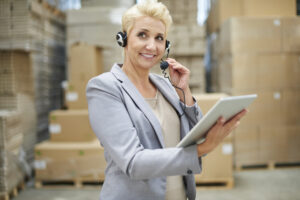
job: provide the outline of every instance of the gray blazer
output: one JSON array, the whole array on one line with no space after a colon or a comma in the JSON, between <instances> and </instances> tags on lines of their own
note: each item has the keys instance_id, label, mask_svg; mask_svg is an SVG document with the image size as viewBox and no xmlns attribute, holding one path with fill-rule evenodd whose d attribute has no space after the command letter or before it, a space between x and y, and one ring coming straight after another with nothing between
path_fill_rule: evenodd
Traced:
<instances>
[{"instance_id":1,"label":"gray blazer","mask_svg":"<svg viewBox=\"0 0 300 200\"><path fill-rule=\"evenodd\" d=\"M182 175L186 189L186 193L189 200L195 199L196 195L196 190L194 177L193 173L201 173L201 158L198 159L196 145L193 145L186 148L165 148L161 127L151 108L122 70L119 65L116 64L112 67L111 72L104 73L91 79L88 84L86 94L88 102L89 117L92 128L103 146L107 167L105 173L105 180L100 195L100 199L105 200L165 200L166 176ZM172 85L165 79L158 75L150 74L150 79L174 108L177 112L179 116L183 113L182 104L179 100L178 96ZM181 129L181 137L182 139L201 117L201 113L199 108L196 103L192 106L186 108L184 115L180 117Z\"/></svg>"}]
</instances>

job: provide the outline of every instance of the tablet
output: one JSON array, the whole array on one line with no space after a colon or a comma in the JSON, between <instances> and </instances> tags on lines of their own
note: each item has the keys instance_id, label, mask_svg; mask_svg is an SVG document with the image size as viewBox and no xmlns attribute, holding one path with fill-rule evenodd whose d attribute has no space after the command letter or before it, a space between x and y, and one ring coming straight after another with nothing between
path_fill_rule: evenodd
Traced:
<instances>
[{"instance_id":1,"label":"tablet","mask_svg":"<svg viewBox=\"0 0 300 200\"><path fill-rule=\"evenodd\" d=\"M219 118L219 117L223 116L227 122L227 120L228 120L241 111L249 106L254 100L257 96L256 94L253 94L249 95L237 96L227 97L221 98L207 113L206 115L201 118L201 119L183 139L178 143L177 147L185 147L194 144L198 143L202 143L205 139L206 134L209 129L216 123Z\"/></svg>"}]
</instances>

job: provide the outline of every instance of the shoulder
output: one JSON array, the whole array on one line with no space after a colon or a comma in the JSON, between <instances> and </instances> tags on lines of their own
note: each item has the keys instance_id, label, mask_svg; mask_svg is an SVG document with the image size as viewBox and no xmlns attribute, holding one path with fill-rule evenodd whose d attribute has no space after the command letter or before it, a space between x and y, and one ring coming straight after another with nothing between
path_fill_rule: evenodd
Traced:
<instances>
[{"instance_id":1,"label":"shoulder","mask_svg":"<svg viewBox=\"0 0 300 200\"><path fill-rule=\"evenodd\" d=\"M114 75L112 72L105 72L89 80L88 84L87 82L86 91L89 92L90 90L97 89L103 91L109 92L110 93L114 93L118 91L119 91L120 86L120 82L119 81Z\"/></svg>"}]
</instances>

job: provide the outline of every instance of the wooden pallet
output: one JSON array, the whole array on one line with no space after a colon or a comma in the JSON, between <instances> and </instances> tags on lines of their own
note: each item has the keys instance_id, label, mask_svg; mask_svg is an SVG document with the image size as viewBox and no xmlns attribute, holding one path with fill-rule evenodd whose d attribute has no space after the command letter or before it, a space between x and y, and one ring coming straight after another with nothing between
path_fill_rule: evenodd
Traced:
<instances>
[{"instance_id":1,"label":"wooden pallet","mask_svg":"<svg viewBox=\"0 0 300 200\"><path fill-rule=\"evenodd\" d=\"M236 165L235 168L236 171L253 170L263 170L261 169L270 170L286 168L299 168L300 166L300 162L295 162L291 163L287 162L274 162L270 161L270 162L263 164L247 164L249 165L244 164Z\"/></svg>"},{"instance_id":2,"label":"wooden pallet","mask_svg":"<svg viewBox=\"0 0 300 200\"><path fill-rule=\"evenodd\" d=\"M77 189L79 188L94 187L98 187L103 184L103 181L94 181L96 180L89 181L77 179L73 179L75 180L36 180L35 183L35 187L39 189L42 188L73 188Z\"/></svg>"},{"instance_id":3,"label":"wooden pallet","mask_svg":"<svg viewBox=\"0 0 300 200\"><path fill-rule=\"evenodd\" d=\"M18 194L20 190L24 190L25 186L24 180L23 182L22 180L19 184L10 191L5 193L0 193L0 200L10 200L10 199L15 197L19 195Z\"/></svg>"},{"instance_id":4,"label":"wooden pallet","mask_svg":"<svg viewBox=\"0 0 300 200\"><path fill-rule=\"evenodd\" d=\"M234 179L232 178L225 178L223 179L219 179L203 180L199 181L199 179L196 183L197 191L198 189L203 190L201 189L206 190L210 189L215 190L223 189L227 190L228 189L232 189L234 185Z\"/></svg>"}]
</instances>

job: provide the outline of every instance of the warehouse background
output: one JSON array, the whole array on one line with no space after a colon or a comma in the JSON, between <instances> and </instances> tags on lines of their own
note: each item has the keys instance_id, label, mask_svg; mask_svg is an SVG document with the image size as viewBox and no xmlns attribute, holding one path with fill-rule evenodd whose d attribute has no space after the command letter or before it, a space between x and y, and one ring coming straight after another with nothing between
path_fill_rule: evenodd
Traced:
<instances>
[{"instance_id":1,"label":"warehouse background","mask_svg":"<svg viewBox=\"0 0 300 200\"><path fill-rule=\"evenodd\" d=\"M67 185L79 190L90 184L99 186L104 180L105 162L102 149L89 124L85 88L87 81L92 77L109 70L114 62L122 62L122 50L115 41L115 35L121 28L121 18L126 9L135 4L134 0L123 1L119 0L71 0L67 1L53 0L0 0L0 147L1 151L0 166L0 199L22 198L22 193L35 187L39 193L40 189L49 186L60 188ZM296 173L299 185L300 147L300 16L300 0L186 0L182 1L168 0L161 0L169 9L174 22L168 37L172 45L170 55L191 70L190 87L203 112L207 112L219 98L227 96L257 93L259 97L250 108L250 112L245 118L239 128L233 133L213 152L204 158L202 175L195 175L198 189L225 189L234 192L241 185L234 174L247 177L248 169L260 169L267 173L273 169L295 167L288 172ZM159 67L155 67L152 72L161 74ZM296 194L289 199L298 199ZM279 174L283 178L292 176ZM22 191L18 197L17 190ZM298 193L292 190L291 195ZM27 188L21 187L27 184Z\"/></svg>"}]
</instances>

